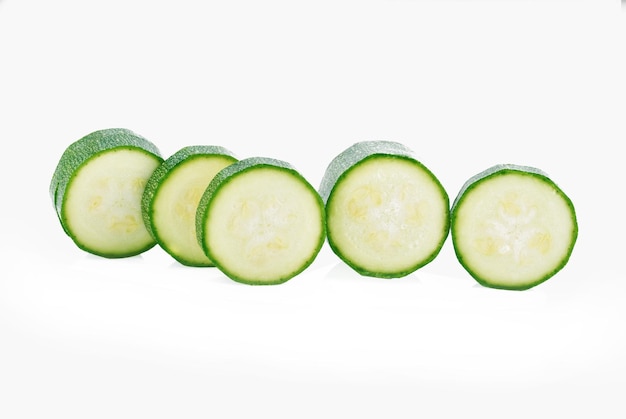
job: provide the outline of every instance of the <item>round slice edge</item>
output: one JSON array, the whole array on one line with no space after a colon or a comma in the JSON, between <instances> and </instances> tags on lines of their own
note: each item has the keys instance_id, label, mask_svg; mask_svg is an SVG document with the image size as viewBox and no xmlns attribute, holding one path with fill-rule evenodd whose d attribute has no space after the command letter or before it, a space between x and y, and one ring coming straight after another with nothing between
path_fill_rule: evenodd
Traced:
<instances>
[{"instance_id":1,"label":"round slice edge","mask_svg":"<svg viewBox=\"0 0 626 419\"><path fill-rule=\"evenodd\" d=\"M221 146L205 145L187 146L179 150L167 159L157 168L149 179L142 198L142 212L145 225L160 247L181 264L196 267L209 267L214 266L213 262L208 258L198 243L196 235L196 224L195 220L198 204L202 195L213 178L219 171L238 160L231 151Z\"/></svg>"},{"instance_id":2,"label":"round slice edge","mask_svg":"<svg viewBox=\"0 0 626 419\"><path fill-rule=\"evenodd\" d=\"M361 275L385 278L403 277L430 263L441 250L449 231L449 199L445 190L433 173L415 158L412 151L400 143L385 141L367 141L357 143L340 153L328 166L320 187L320 195L325 198L328 242L334 253Z\"/></svg>"},{"instance_id":3,"label":"round slice edge","mask_svg":"<svg viewBox=\"0 0 626 419\"><path fill-rule=\"evenodd\" d=\"M262 157L254 157L238 161L220 171L211 182L200 201L196 220L198 240L207 255L223 273L235 281L252 285L268 285L284 283L301 272L312 263L323 245L325 237L323 204L319 195L309 182L288 163L274 159Z\"/></svg>"},{"instance_id":4,"label":"round slice edge","mask_svg":"<svg viewBox=\"0 0 626 419\"><path fill-rule=\"evenodd\" d=\"M578 226L575 209L571 200L546 174L537 168L509 164L491 167L468 180L457 196L451 210L451 236L457 258L466 271L479 283L487 287L514 290L525 290L538 285L552 277L566 265L572 253L578 234Z\"/></svg>"},{"instance_id":5,"label":"round slice edge","mask_svg":"<svg viewBox=\"0 0 626 419\"><path fill-rule=\"evenodd\" d=\"M50 193L58 218L65 232L80 249L96 255L111 258L119 258L137 255L153 247L156 243L143 224L141 210L141 198L147 180L162 161L157 147L151 142L127 129L114 128L93 132L70 145L63 153L54 172L50 186Z\"/></svg>"}]
</instances>

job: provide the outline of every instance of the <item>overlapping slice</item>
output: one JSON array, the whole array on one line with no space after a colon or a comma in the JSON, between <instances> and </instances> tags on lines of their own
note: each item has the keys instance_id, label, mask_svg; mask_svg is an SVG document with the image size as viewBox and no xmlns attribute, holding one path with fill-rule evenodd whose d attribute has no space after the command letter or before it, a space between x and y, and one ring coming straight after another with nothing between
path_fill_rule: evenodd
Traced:
<instances>
[{"instance_id":1,"label":"overlapping slice","mask_svg":"<svg viewBox=\"0 0 626 419\"><path fill-rule=\"evenodd\" d=\"M328 241L333 251L352 268L363 275L388 278L405 276L432 261L439 252L448 234L449 228L449 201L446 192L434 174L415 158L412 150L399 143L387 141L366 141L357 143L345 150L333 159L326 170L320 186L320 192L326 207Z\"/></svg>"},{"instance_id":2,"label":"overlapping slice","mask_svg":"<svg viewBox=\"0 0 626 419\"><path fill-rule=\"evenodd\" d=\"M175 153L161 164L148 180L142 200L142 207L144 222L150 233L163 249L181 264L189 266L214 266L199 245L196 237L195 224L196 211L201 197L212 179L223 168L237 161L232 151L220 146L199 145L184 147Z\"/></svg>"},{"instance_id":3,"label":"overlapping slice","mask_svg":"<svg viewBox=\"0 0 626 419\"><path fill-rule=\"evenodd\" d=\"M221 170L210 183L199 203L196 221L197 238L205 253L226 276L236 281L248 284L279 284L287 281L302 271L313 262L325 239L323 204L319 195L309 182L288 163L270 158L255 157L239 161Z\"/></svg>"},{"instance_id":4,"label":"overlapping slice","mask_svg":"<svg viewBox=\"0 0 626 419\"><path fill-rule=\"evenodd\" d=\"M495 288L524 290L533 287L547 280L564 267L570 256L577 238L578 228L574 206L566 194L543 172L536 168L514 165L498 165L481 172L467 181L460 191L453 205L451 215L451 234L456 254L463 267L482 285Z\"/></svg>"},{"instance_id":5,"label":"overlapping slice","mask_svg":"<svg viewBox=\"0 0 626 419\"><path fill-rule=\"evenodd\" d=\"M94 132L71 144L63 153L54 172L50 187L50 193L57 215L64 230L78 247L86 251L103 257L118 258L136 255L147 250L157 244L143 225L141 210L141 199L147 180L162 161L158 148L151 142L129 130L113 128Z\"/></svg>"}]
</instances>

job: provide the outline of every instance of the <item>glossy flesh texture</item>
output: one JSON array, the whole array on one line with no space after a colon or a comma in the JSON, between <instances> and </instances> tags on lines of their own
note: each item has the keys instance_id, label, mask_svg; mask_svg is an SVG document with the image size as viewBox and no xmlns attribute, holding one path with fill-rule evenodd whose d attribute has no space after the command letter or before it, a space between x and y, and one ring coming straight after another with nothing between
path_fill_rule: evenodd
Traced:
<instances>
[{"instance_id":1,"label":"glossy flesh texture","mask_svg":"<svg viewBox=\"0 0 626 419\"><path fill-rule=\"evenodd\" d=\"M369 141L355 144L337 156L328 166L320 187L320 195L325 199L327 220L327 233L330 246L341 259L362 275L386 278L392 278L406 276L433 260L441 249L449 231L449 199L440 182L428 169L415 158L412 151L400 143L384 141Z\"/></svg>"},{"instance_id":2,"label":"glossy flesh texture","mask_svg":"<svg viewBox=\"0 0 626 419\"><path fill-rule=\"evenodd\" d=\"M547 280L564 267L571 255L578 233L577 219L572 202L545 173L536 168L514 165L498 165L478 174L467 182L459 193L452 207L451 233L456 255L463 267L482 285L494 288L522 290L531 288Z\"/></svg>"},{"instance_id":3,"label":"glossy flesh texture","mask_svg":"<svg viewBox=\"0 0 626 419\"><path fill-rule=\"evenodd\" d=\"M63 154L54 173L50 187L50 192L57 215L64 230L72 239L78 247L90 253L105 257L116 258L132 256L144 252L156 244L143 224L141 210L141 198L147 180L162 161L158 149L149 141L126 129L108 129L91 133L69 146Z\"/></svg>"},{"instance_id":4,"label":"glossy flesh texture","mask_svg":"<svg viewBox=\"0 0 626 419\"><path fill-rule=\"evenodd\" d=\"M297 275L312 263L321 248L325 238L323 203L316 190L289 164L275 159L256 157L239 161L220 171L210 183L200 202L196 219L198 240L208 257L230 278L241 283L257 285L283 283Z\"/></svg>"}]
</instances>

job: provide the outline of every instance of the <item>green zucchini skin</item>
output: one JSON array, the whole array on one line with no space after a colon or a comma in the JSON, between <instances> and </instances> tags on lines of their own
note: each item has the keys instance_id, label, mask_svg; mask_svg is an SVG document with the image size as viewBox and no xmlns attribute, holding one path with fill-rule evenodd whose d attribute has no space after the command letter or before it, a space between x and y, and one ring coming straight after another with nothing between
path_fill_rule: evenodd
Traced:
<instances>
[{"instance_id":1,"label":"green zucchini skin","mask_svg":"<svg viewBox=\"0 0 626 419\"><path fill-rule=\"evenodd\" d=\"M194 145L184 147L162 162L160 166L153 172L146 185L141 202L143 221L149 233L164 250L180 263L187 266L200 267L210 267L215 266L211 263L201 264L195 263L172 251L167 244L160 239L156 226L153 224L151 214L153 214L154 208L155 196L160 186L172 174L174 169L182 163L198 158L202 158L210 156L216 156L230 159L232 163L237 161L235 154L230 150L224 147L215 145Z\"/></svg>"},{"instance_id":2,"label":"green zucchini skin","mask_svg":"<svg viewBox=\"0 0 626 419\"><path fill-rule=\"evenodd\" d=\"M78 247L87 252L109 258L120 258L132 256L145 252L154 246L156 242L149 243L146 247L138 249L134 252L121 254L97 252L82 245L67 227L67 222L63 210L67 189L78 170L90 160L109 150L118 149L134 149L139 150L152 157L159 163L163 162L159 149L154 143L126 128L110 128L92 132L69 145L61 156L53 174L49 188L49 192L55 212L65 233L73 240Z\"/></svg>"},{"instance_id":3,"label":"green zucchini skin","mask_svg":"<svg viewBox=\"0 0 626 419\"><path fill-rule=\"evenodd\" d=\"M288 162L268 157L250 157L236 162L219 171L209 184L200 200L196 217L196 230L198 242L207 256L214 262L215 266L233 281L248 285L278 285L286 282L299 274L312 264L324 244L326 236L325 223L325 215L323 203L316 189ZM214 257L205 239L207 232L205 228L207 220L210 216L210 203L219 194L220 190L226 186L237 177L262 168L271 168L283 171L300 180L303 186L307 187L315 198L320 211L321 233L317 240L317 244L310 258L296 270L272 280L265 280L259 281L241 277L234 273L221 263L219 259Z\"/></svg>"},{"instance_id":4,"label":"green zucchini skin","mask_svg":"<svg viewBox=\"0 0 626 419\"><path fill-rule=\"evenodd\" d=\"M547 173L540 169L535 167L513 164L496 164L469 178L462 186L456 196L451 208L451 212L456 208L461 197L463 197L467 191L478 184L481 180L485 180L491 176L504 175L508 173L522 173L530 175L534 175L550 183L554 183L550 179ZM571 202L567 196L565 197L572 207ZM566 195L562 192L561 190L561 195Z\"/></svg>"},{"instance_id":5,"label":"green zucchini skin","mask_svg":"<svg viewBox=\"0 0 626 419\"><path fill-rule=\"evenodd\" d=\"M417 161L413 151L403 144L397 142L381 140L374 140L370 141L363 141L356 143L339 153L330 163L325 171L319 189L319 193L326 205L337 182L347 175L349 171L364 160L381 156L385 156L393 158L404 158L416 162L424 169L430 173L430 171ZM431 174L438 184L439 182L431 172Z\"/></svg>"},{"instance_id":6,"label":"green zucchini skin","mask_svg":"<svg viewBox=\"0 0 626 419\"><path fill-rule=\"evenodd\" d=\"M429 257L404 270L397 270L393 272L381 272L368 269L363 266L344 256L340 246L336 242L331 229L327 228L327 240L332 251L345 263L361 275L386 279L404 277L416 271L434 260L441 250L448 236L450 223L449 210L450 203L448 194L439 180L427 167L417 160L414 151L403 144L398 142L382 140L359 141L337 155L329 164L320 183L319 192L323 200L327 213L333 199L333 192L336 186L356 168L363 163L372 159L382 158L404 160L408 161L417 166L427 174L440 191L442 199L444 199L447 212L441 240ZM328 212L326 220L328 224Z\"/></svg>"},{"instance_id":7,"label":"green zucchini skin","mask_svg":"<svg viewBox=\"0 0 626 419\"><path fill-rule=\"evenodd\" d=\"M541 169L529 166L513 164L497 164L469 178L460 189L451 207L451 237L456 257L465 270L481 285L489 288L518 291L527 290L541 284L554 276L566 266L573 252L578 235L578 222L575 208L572 201L554 181ZM512 173L532 177L550 186L554 191L569 207L573 225L572 234L572 239L564 257L554 268L535 280L517 286L505 285L486 279L472 269L465 256L458 246L457 220L458 210L469 193L484 181L500 176L505 176Z\"/></svg>"}]
</instances>

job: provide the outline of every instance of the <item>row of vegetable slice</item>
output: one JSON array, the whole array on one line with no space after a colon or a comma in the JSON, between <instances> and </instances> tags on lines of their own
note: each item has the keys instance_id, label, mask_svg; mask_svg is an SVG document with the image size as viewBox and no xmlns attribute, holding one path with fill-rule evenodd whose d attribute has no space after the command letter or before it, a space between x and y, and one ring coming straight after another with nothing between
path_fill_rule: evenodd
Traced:
<instances>
[{"instance_id":1,"label":"row of vegetable slice","mask_svg":"<svg viewBox=\"0 0 626 419\"><path fill-rule=\"evenodd\" d=\"M432 261L438 255L450 232L457 260L475 280L484 286L506 289L530 289L555 275L567 264L578 236L578 224L572 201L545 173L535 168L510 164L493 166L467 180L452 204L439 179L402 143L387 141L364 141L353 144L331 160L317 190L290 163L267 157L237 158L233 152L221 146L207 145L186 146L164 160L155 144L126 128L96 130L68 146L59 160L50 185L50 195L62 228L80 249L109 259L138 255L157 244L182 265L201 267L215 266L231 279L246 284L280 284L296 276L313 262L326 240L335 254L355 271L367 276L390 278L404 277Z\"/></svg>"}]
</instances>

